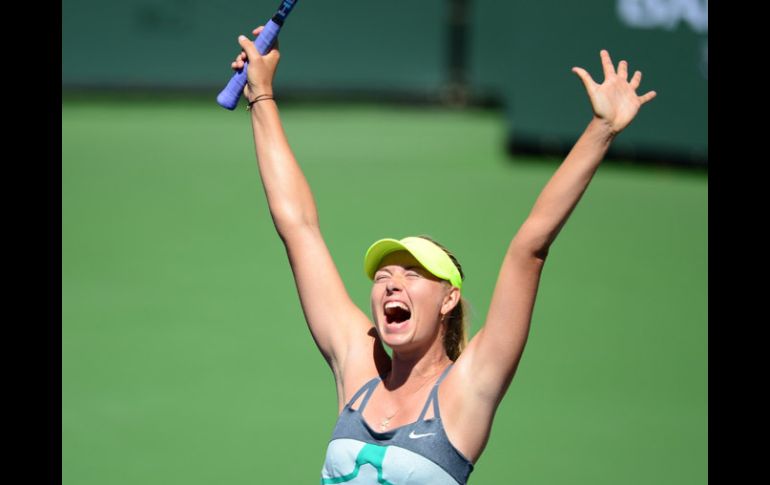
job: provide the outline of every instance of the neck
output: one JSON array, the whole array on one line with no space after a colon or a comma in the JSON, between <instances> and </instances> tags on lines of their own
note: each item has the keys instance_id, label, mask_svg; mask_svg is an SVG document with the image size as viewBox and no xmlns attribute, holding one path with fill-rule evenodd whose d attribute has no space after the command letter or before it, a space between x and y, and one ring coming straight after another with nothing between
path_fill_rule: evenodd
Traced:
<instances>
[{"instance_id":1,"label":"neck","mask_svg":"<svg viewBox=\"0 0 770 485\"><path fill-rule=\"evenodd\" d=\"M422 352L399 352L393 349L391 368L390 372L383 381L386 388L392 391L407 385L406 389L423 384L427 381L436 378L451 362L444 349L440 339L437 344Z\"/></svg>"}]
</instances>

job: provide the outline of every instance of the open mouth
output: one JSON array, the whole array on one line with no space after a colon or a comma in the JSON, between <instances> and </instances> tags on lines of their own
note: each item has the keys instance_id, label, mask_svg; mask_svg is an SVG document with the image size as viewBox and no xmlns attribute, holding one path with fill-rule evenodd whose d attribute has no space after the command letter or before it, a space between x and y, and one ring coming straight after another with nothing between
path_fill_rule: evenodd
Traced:
<instances>
[{"instance_id":1,"label":"open mouth","mask_svg":"<svg viewBox=\"0 0 770 485\"><path fill-rule=\"evenodd\" d=\"M387 324L398 324L407 321L411 316L411 311L403 302L389 302L385 304L384 313Z\"/></svg>"}]
</instances>

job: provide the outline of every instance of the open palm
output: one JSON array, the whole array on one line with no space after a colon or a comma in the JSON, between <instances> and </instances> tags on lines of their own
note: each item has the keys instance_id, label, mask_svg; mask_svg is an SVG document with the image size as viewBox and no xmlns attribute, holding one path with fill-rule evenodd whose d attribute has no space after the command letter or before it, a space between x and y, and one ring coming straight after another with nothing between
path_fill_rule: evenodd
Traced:
<instances>
[{"instance_id":1,"label":"open palm","mask_svg":"<svg viewBox=\"0 0 770 485\"><path fill-rule=\"evenodd\" d=\"M607 50L602 50L600 54L605 78L603 84L597 84L585 70L579 67L575 67L571 70L577 74L583 83L589 96L595 116L605 121L614 133L618 133L631 123L642 105L656 97L656 91L650 91L640 97L635 93L640 84L642 75L640 71L636 71L631 80L628 82L628 66L626 60L621 60L616 71Z\"/></svg>"}]
</instances>

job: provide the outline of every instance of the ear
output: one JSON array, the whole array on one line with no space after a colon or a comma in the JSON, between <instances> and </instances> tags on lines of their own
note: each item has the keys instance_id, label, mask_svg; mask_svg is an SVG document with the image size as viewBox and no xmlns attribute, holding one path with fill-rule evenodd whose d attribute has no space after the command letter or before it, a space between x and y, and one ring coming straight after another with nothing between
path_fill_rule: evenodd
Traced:
<instances>
[{"instance_id":1,"label":"ear","mask_svg":"<svg viewBox=\"0 0 770 485\"><path fill-rule=\"evenodd\" d=\"M442 316L450 314L455 307L459 304L461 298L461 294L459 289L453 286L444 298L441 309Z\"/></svg>"}]
</instances>

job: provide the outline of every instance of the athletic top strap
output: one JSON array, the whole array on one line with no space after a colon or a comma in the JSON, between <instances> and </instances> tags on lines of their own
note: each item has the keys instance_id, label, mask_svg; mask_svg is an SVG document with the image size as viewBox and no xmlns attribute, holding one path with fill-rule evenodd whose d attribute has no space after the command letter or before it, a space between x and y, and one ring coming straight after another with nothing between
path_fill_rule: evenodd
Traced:
<instances>
[{"instance_id":1,"label":"athletic top strap","mask_svg":"<svg viewBox=\"0 0 770 485\"><path fill-rule=\"evenodd\" d=\"M438 403L438 390L440 384L446 376L448 372L454 364L453 362L444 370L434 386L431 391L430 394L418 419L418 421L424 420L425 415L431 403L433 404L434 418L440 419L440 413Z\"/></svg>"},{"instance_id":2,"label":"athletic top strap","mask_svg":"<svg viewBox=\"0 0 770 485\"><path fill-rule=\"evenodd\" d=\"M366 391L366 395L361 403L357 409L362 413L368 402L368 401L372 394L374 389L381 379L377 376L369 381L358 390L347 404L347 408L352 408L352 406L361 395Z\"/></svg>"}]
</instances>

